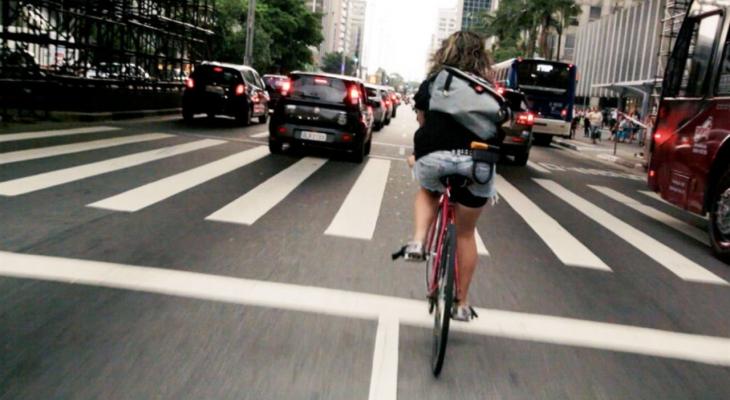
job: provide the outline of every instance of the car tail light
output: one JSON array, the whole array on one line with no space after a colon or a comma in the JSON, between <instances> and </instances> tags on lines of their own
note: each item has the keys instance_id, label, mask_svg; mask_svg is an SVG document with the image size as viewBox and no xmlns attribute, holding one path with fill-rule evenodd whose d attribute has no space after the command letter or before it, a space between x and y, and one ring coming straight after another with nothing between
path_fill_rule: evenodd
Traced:
<instances>
[{"instance_id":1,"label":"car tail light","mask_svg":"<svg viewBox=\"0 0 730 400\"><path fill-rule=\"evenodd\" d=\"M235 94L238 96L240 96L244 94L245 92L245 85L243 84L238 84L235 89Z\"/></svg>"},{"instance_id":2,"label":"car tail light","mask_svg":"<svg viewBox=\"0 0 730 400\"><path fill-rule=\"evenodd\" d=\"M314 80L315 84L324 85L328 85L329 83L329 81L325 78L320 77L316 77Z\"/></svg>"},{"instance_id":3,"label":"car tail light","mask_svg":"<svg viewBox=\"0 0 730 400\"><path fill-rule=\"evenodd\" d=\"M344 133L342 137L343 142L351 142L353 140L353 136L351 134L347 133Z\"/></svg>"},{"instance_id":4,"label":"car tail light","mask_svg":"<svg viewBox=\"0 0 730 400\"><path fill-rule=\"evenodd\" d=\"M566 118L567 114L567 109L563 109L562 111L561 109L561 116L562 118Z\"/></svg>"},{"instance_id":5,"label":"car tail light","mask_svg":"<svg viewBox=\"0 0 730 400\"><path fill-rule=\"evenodd\" d=\"M281 134L283 134L287 133L287 128L284 126L280 126L282 127L279 127L277 131Z\"/></svg>"},{"instance_id":6,"label":"car tail light","mask_svg":"<svg viewBox=\"0 0 730 400\"><path fill-rule=\"evenodd\" d=\"M251 97L252 102L255 103L259 103L261 100L261 95L258 93L254 93Z\"/></svg>"},{"instance_id":7,"label":"car tail light","mask_svg":"<svg viewBox=\"0 0 730 400\"><path fill-rule=\"evenodd\" d=\"M221 67L214 67L213 70L214 72L219 73L223 72L223 68Z\"/></svg>"},{"instance_id":8,"label":"car tail light","mask_svg":"<svg viewBox=\"0 0 730 400\"><path fill-rule=\"evenodd\" d=\"M650 170L649 172L649 176L650 178L654 178L656 175L656 171L654 170Z\"/></svg>"},{"instance_id":9,"label":"car tail light","mask_svg":"<svg viewBox=\"0 0 730 400\"><path fill-rule=\"evenodd\" d=\"M527 140L521 137L512 137L511 140L516 143L523 143Z\"/></svg>"},{"instance_id":10,"label":"car tail light","mask_svg":"<svg viewBox=\"0 0 730 400\"><path fill-rule=\"evenodd\" d=\"M351 105L356 105L359 103L360 97L360 93L359 89L355 86L351 86L348 92L348 100Z\"/></svg>"},{"instance_id":11,"label":"car tail light","mask_svg":"<svg viewBox=\"0 0 730 400\"><path fill-rule=\"evenodd\" d=\"M505 94L505 90L504 87L500 87L502 86L498 87L497 88L497 92L499 95L503 95Z\"/></svg>"},{"instance_id":12,"label":"car tail light","mask_svg":"<svg viewBox=\"0 0 730 400\"><path fill-rule=\"evenodd\" d=\"M191 78L187 78L185 84L188 89L194 89L195 85L194 80Z\"/></svg>"},{"instance_id":13,"label":"car tail light","mask_svg":"<svg viewBox=\"0 0 730 400\"><path fill-rule=\"evenodd\" d=\"M517 122L518 124L530 126L534 124L534 116L532 113L528 112L517 113L516 123Z\"/></svg>"},{"instance_id":14,"label":"car tail light","mask_svg":"<svg viewBox=\"0 0 730 400\"><path fill-rule=\"evenodd\" d=\"M290 90L291 90L291 81L287 80L286 80L281 83L281 87L280 89L281 93L283 96L287 96L288 95Z\"/></svg>"}]
</instances>

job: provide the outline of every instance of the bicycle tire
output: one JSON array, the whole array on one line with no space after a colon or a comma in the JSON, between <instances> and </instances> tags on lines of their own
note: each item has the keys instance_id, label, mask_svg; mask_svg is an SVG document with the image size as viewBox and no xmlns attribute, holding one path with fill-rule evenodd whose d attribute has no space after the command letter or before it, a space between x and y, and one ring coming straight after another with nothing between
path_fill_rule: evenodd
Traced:
<instances>
[{"instance_id":1,"label":"bicycle tire","mask_svg":"<svg viewBox=\"0 0 730 400\"><path fill-rule=\"evenodd\" d=\"M441 264L438 298L435 309L434 316L433 344L431 361L433 374L437 378L441 372L445 358L451 317L451 310L453 306L454 296L455 269L456 253L456 243L455 226L450 223L447 227L443 245Z\"/></svg>"}]
</instances>

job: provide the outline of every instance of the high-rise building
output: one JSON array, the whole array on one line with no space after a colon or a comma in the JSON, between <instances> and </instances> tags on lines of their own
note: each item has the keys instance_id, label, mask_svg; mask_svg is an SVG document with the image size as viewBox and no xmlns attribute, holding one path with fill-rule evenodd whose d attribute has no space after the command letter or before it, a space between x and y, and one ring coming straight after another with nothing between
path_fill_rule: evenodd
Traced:
<instances>
[{"instance_id":1,"label":"high-rise building","mask_svg":"<svg viewBox=\"0 0 730 400\"><path fill-rule=\"evenodd\" d=\"M305 3L309 11L322 13L323 12L325 0L305 0Z\"/></svg>"},{"instance_id":2,"label":"high-rise building","mask_svg":"<svg viewBox=\"0 0 730 400\"><path fill-rule=\"evenodd\" d=\"M366 16L367 2L366 0L349 0L350 4L347 31L348 40L347 47L347 53L351 55L360 58L364 36Z\"/></svg>"},{"instance_id":3,"label":"high-rise building","mask_svg":"<svg viewBox=\"0 0 730 400\"><path fill-rule=\"evenodd\" d=\"M470 30L477 26L481 17L484 12L492 10L492 0L459 0L459 8L461 16L461 30Z\"/></svg>"},{"instance_id":4,"label":"high-rise building","mask_svg":"<svg viewBox=\"0 0 730 400\"><path fill-rule=\"evenodd\" d=\"M453 33L461 29L461 14L459 8L444 8L438 10L437 19L437 27L436 31L432 36L430 54L436 52L441 45L443 41Z\"/></svg>"}]
</instances>

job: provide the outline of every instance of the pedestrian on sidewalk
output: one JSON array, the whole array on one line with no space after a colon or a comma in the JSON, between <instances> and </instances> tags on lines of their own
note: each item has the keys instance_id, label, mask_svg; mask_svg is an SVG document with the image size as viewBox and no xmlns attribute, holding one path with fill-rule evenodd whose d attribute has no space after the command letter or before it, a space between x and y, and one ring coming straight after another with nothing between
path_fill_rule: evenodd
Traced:
<instances>
[{"instance_id":1,"label":"pedestrian on sidewalk","mask_svg":"<svg viewBox=\"0 0 730 400\"><path fill-rule=\"evenodd\" d=\"M593 144L596 144L596 139L601 140L601 129L603 121L602 113L598 109L598 107L593 107L592 111L587 115L587 119L589 120L590 126L591 139Z\"/></svg>"},{"instance_id":2,"label":"pedestrian on sidewalk","mask_svg":"<svg viewBox=\"0 0 730 400\"><path fill-rule=\"evenodd\" d=\"M591 125L587 115L588 114L586 110L584 110L582 114L584 130L584 137L588 138L590 134L590 131Z\"/></svg>"},{"instance_id":3,"label":"pedestrian on sidewalk","mask_svg":"<svg viewBox=\"0 0 730 400\"><path fill-rule=\"evenodd\" d=\"M627 118L625 114L621 114L620 118L619 129L619 143L623 143L627 141L633 128L631 121Z\"/></svg>"},{"instance_id":4,"label":"pedestrian on sidewalk","mask_svg":"<svg viewBox=\"0 0 730 400\"><path fill-rule=\"evenodd\" d=\"M580 116L577 110L572 119L570 129L570 137L571 141L574 138L576 130L580 122Z\"/></svg>"}]
</instances>

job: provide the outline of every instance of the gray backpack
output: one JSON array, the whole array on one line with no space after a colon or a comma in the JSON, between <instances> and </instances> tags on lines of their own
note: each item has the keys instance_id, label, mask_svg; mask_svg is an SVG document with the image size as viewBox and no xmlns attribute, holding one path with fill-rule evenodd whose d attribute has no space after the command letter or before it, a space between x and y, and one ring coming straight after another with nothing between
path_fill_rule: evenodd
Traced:
<instances>
[{"instance_id":1,"label":"gray backpack","mask_svg":"<svg viewBox=\"0 0 730 400\"><path fill-rule=\"evenodd\" d=\"M509 118L509 108L505 99L494 90L489 82L477 76L452 67L444 67L431 82L430 89L430 97L429 109L451 115L457 122L484 141L494 138L497 133L497 128Z\"/></svg>"}]
</instances>

